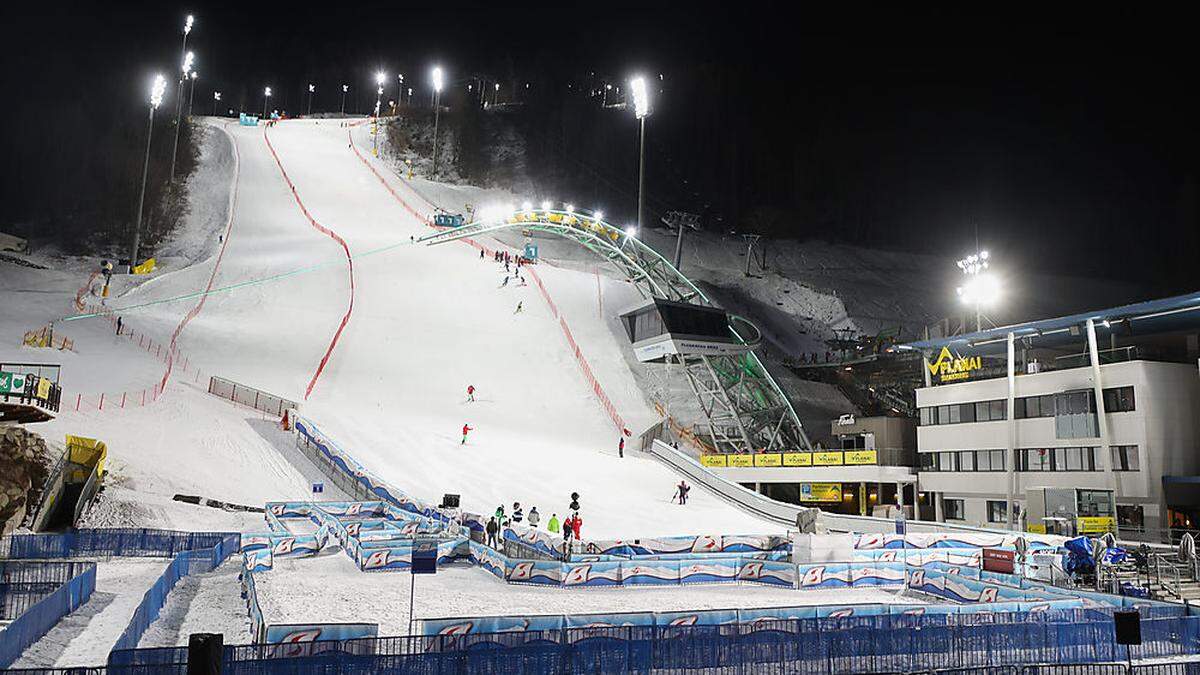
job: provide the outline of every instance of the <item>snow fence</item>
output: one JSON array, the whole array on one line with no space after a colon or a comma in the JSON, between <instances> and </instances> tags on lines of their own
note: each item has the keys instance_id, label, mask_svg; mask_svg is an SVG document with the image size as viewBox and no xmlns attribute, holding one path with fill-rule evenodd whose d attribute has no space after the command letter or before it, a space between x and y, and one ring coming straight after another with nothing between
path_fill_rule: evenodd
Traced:
<instances>
[{"instance_id":1,"label":"snow fence","mask_svg":"<svg viewBox=\"0 0 1200 675\"><path fill-rule=\"evenodd\" d=\"M39 639L65 616L89 600L95 589L96 564L91 562L62 562L0 561L0 622L5 622L0 631L0 668L6 668L19 658L23 651Z\"/></svg>"}]
</instances>

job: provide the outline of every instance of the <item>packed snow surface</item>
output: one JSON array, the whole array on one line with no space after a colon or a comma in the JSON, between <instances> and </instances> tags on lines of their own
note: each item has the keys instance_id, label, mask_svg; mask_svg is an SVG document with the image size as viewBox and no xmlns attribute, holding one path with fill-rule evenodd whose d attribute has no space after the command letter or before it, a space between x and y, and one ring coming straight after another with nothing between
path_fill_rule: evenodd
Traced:
<instances>
[{"instance_id":1,"label":"packed snow surface","mask_svg":"<svg viewBox=\"0 0 1200 675\"><path fill-rule=\"evenodd\" d=\"M569 589L505 583L482 569L457 564L440 567L436 575L417 575L414 610L414 619L487 616L656 611L889 603L925 604L923 600L911 596L900 597L885 588L861 588L806 590L737 583L666 587ZM274 569L255 576L259 600L267 623L342 622L365 621L379 624L379 635L407 635L411 578L408 574L362 573L341 550L330 550L315 558L277 558Z\"/></svg>"}]
</instances>

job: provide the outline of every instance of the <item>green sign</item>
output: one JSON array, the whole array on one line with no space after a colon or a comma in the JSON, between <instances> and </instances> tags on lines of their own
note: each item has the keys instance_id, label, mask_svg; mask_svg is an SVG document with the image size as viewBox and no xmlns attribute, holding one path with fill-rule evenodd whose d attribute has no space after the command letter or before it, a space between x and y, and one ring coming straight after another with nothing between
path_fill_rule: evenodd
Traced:
<instances>
[{"instance_id":1,"label":"green sign","mask_svg":"<svg viewBox=\"0 0 1200 675\"><path fill-rule=\"evenodd\" d=\"M4 371L0 371L0 395L5 394L23 394L25 390L26 382L25 376Z\"/></svg>"}]
</instances>

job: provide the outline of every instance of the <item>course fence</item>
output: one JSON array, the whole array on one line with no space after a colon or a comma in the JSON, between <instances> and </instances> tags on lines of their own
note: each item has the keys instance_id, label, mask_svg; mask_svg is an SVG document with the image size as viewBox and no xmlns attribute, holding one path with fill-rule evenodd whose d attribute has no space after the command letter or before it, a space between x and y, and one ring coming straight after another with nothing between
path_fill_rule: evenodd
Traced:
<instances>
[{"instance_id":1,"label":"course fence","mask_svg":"<svg viewBox=\"0 0 1200 675\"><path fill-rule=\"evenodd\" d=\"M582 627L551 631L379 638L286 644L226 646L223 659L226 673L488 673L494 675L534 673L756 673L760 672L817 673L955 672L1040 673L1041 664L1055 664L1053 672L1106 673L1126 657L1124 646L1114 644L1112 615L1084 610L985 615L889 616L793 620L707 626L634 626L599 628ZM1200 616L1142 621L1143 644L1131 648L1132 659L1181 659L1200 652ZM109 658L109 672L183 672L187 648L114 651ZM1152 666L1136 672L1163 674L1188 672ZM1081 664L1066 672L1061 664Z\"/></svg>"},{"instance_id":2,"label":"course fence","mask_svg":"<svg viewBox=\"0 0 1200 675\"><path fill-rule=\"evenodd\" d=\"M187 550L177 553L158 580L147 590L125 629L114 645L113 649L131 649L136 647L145 631L157 618L169 594L179 579L192 574L212 571L238 550L240 543L240 535L231 533L226 535L212 546L195 550Z\"/></svg>"},{"instance_id":3,"label":"course fence","mask_svg":"<svg viewBox=\"0 0 1200 675\"><path fill-rule=\"evenodd\" d=\"M181 552L215 547L233 536L235 552L237 533L187 532L133 528L113 528L109 529L80 529L58 534L19 534L0 537L0 559L47 559L77 557L119 556L140 557L171 557Z\"/></svg>"},{"instance_id":4,"label":"course fence","mask_svg":"<svg viewBox=\"0 0 1200 675\"><path fill-rule=\"evenodd\" d=\"M208 392L214 395L261 411L277 417L281 417L286 409L299 409L298 403L237 382L216 376L210 376Z\"/></svg>"},{"instance_id":5,"label":"course fence","mask_svg":"<svg viewBox=\"0 0 1200 675\"><path fill-rule=\"evenodd\" d=\"M23 651L37 640L62 619L89 599L95 589L96 563L72 563L68 569L73 575L63 583L31 604L20 603L22 611L0 631L0 668L5 668L15 661ZM48 574L55 577L60 576L64 569L55 567ZM31 572L19 572L31 576L37 573Z\"/></svg>"}]
</instances>

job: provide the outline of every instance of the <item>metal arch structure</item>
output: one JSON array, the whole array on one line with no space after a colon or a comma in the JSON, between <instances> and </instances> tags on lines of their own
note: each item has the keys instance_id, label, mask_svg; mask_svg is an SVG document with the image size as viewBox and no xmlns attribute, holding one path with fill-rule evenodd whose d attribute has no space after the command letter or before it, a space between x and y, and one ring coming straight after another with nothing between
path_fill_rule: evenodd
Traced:
<instances>
[{"instance_id":1,"label":"metal arch structure","mask_svg":"<svg viewBox=\"0 0 1200 675\"><path fill-rule=\"evenodd\" d=\"M739 354L721 355L677 355L672 357L680 364L706 418L712 444L718 452L739 453L766 451L813 450L810 441L790 402L753 351ZM547 209L524 209L492 216L420 238L417 243L434 245L504 230L516 229L549 233L576 242L612 264L634 284L643 297L663 299L710 307L716 306L698 287L651 247L620 229L596 217L570 211ZM733 317L729 330L741 342L752 345L760 339L756 328L748 343L733 323L751 323L742 317Z\"/></svg>"}]
</instances>

